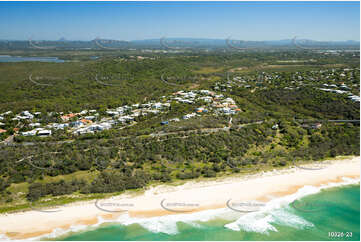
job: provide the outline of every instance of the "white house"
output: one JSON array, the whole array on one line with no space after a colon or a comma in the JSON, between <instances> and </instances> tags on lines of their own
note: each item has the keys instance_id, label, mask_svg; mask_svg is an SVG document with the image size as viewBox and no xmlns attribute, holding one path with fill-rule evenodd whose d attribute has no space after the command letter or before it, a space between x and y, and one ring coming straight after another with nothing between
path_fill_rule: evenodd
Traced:
<instances>
[{"instance_id":1,"label":"white house","mask_svg":"<svg viewBox=\"0 0 361 242\"><path fill-rule=\"evenodd\" d=\"M196 113L190 113L192 114L187 114L183 116L183 119L188 119L196 116Z\"/></svg>"},{"instance_id":2,"label":"white house","mask_svg":"<svg viewBox=\"0 0 361 242\"><path fill-rule=\"evenodd\" d=\"M85 116L84 119L89 120L94 120L95 118L95 116Z\"/></svg>"},{"instance_id":3,"label":"white house","mask_svg":"<svg viewBox=\"0 0 361 242\"><path fill-rule=\"evenodd\" d=\"M51 130L41 130L37 132L37 135L40 136L49 136L53 133L52 132Z\"/></svg>"},{"instance_id":4,"label":"white house","mask_svg":"<svg viewBox=\"0 0 361 242\"><path fill-rule=\"evenodd\" d=\"M152 106L152 108L158 109L162 108L162 103L158 102L159 103L154 103Z\"/></svg>"},{"instance_id":5,"label":"white house","mask_svg":"<svg viewBox=\"0 0 361 242\"><path fill-rule=\"evenodd\" d=\"M39 123L30 123L29 126L32 127L39 127L42 125Z\"/></svg>"}]
</instances>

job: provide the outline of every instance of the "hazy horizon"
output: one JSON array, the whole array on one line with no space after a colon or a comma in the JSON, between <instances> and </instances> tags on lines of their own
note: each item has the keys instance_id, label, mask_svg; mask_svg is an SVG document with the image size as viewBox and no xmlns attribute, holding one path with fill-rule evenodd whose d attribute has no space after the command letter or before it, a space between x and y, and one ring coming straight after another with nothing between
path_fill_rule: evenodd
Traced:
<instances>
[{"instance_id":1,"label":"hazy horizon","mask_svg":"<svg viewBox=\"0 0 361 242\"><path fill-rule=\"evenodd\" d=\"M58 40L62 38L69 40L89 41L96 38L131 41L136 40L158 39L163 37L172 38L225 39L229 37L236 40L259 41L269 41L291 39L296 36L300 39L307 39L321 41L360 41L360 2L171 2L31 2L0 2L0 40Z\"/></svg>"},{"instance_id":2,"label":"hazy horizon","mask_svg":"<svg viewBox=\"0 0 361 242\"><path fill-rule=\"evenodd\" d=\"M165 38L170 40L177 39L184 39L205 40L225 41L230 38L227 38L221 39L223 38L216 38L194 37L169 37L161 36L163 37L156 38L140 39L136 39L124 40L120 39L102 38L98 38L99 39L107 40L122 41L129 41L127 42L136 41L146 41L155 40L159 41L160 39ZM89 41L93 41L97 39L97 38L90 39L70 39L63 37L62 37L58 39L34 39L30 38L26 39L0 39L0 41L30 41L28 40L37 41L85 41L83 42ZM297 38L297 40L309 40L321 42L349 42L347 41L354 42L360 42L360 40L348 39L350 40L321 40L305 38ZM261 40L245 40L243 41L252 42L262 42L283 41L292 41L293 39L294 38L289 38L287 39L283 39ZM240 40L242 39L231 38L231 40Z\"/></svg>"}]
</instances>

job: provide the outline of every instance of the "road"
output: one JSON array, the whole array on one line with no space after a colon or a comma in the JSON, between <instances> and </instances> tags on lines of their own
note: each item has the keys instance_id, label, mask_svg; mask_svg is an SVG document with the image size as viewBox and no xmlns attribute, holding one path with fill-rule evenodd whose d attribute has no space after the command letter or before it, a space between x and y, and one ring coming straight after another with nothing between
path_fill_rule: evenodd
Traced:
<instances>
[{"instance_id":1,"label":"road","mask_svg":"<svg viewBox=\"0 0 361 242\"><path fill-rule=\"evenodd\" d=\"M226 127L216 128L208 128L189 130L185 131L165 132L159 132L150 134L149 136L154 137L160 137L170 135L175 135L180 134L185 135L193 133L201 132L202 133L213 133L221 131L228 131L232 128L231 127L225 126ZM34 142L30 142L14 143L11 139L11 142L6 142L6 144L3 140L1 147L8 146L30 146L39 144ZM75 139L70 140L45 142L48 144L54 145L58 144L71 143L75 141ZM258 122L254 122L245 124L241 124L236 126L237 128L241 128L254 124L260 124L264 122L265 121L256 121ZM118 139L137 138L138 138L145 135L141 135L139 136L129 136L117 137Z\"/></svg>"},{"instance_id":2,"label":"road","mask_svg":"<svg viewBox=\"0 0 361 242\"><path fill-rule=\"evenodd\" d=\"M222 131L228 131L232 128L230 127L224 126L226 127L216 128L207 128L191 130L184 131L168 132L165 133L161 132L155 133L150 134L151 137L159 137L168 135L181 134L186 134L199 132L206 133L212 133ZM245 124L241 124L236 126L237 128L241 128L254 124L260 124L264 122L265 121L256 121L258 122L254 122Z\"/></svg>"},{"instance_id":3,"label":"road","mask_svg":"<svg viewBox=\"0 0 361 242\"><path fill-rule=\"evenodd\" d=\"M45 84L39 83L33 80L32 78L32 74L29 75L29 80L33 83L40 86L54 86L51 84Z\"/></svg>"},{"instance_id":4,"label":"road","mask_svg":"<svg viewBox=\"0 0 361 242\"><path fill-rule=\"evenodd\" d=\"M295 119L295 121L300 122L306 123L306 122L310 123L309 122L317 123L317 122L321 123L324 122L328 122L345 123L360 123L360 120L311 120L299 119Z\"/></svg>"}]
</instances>

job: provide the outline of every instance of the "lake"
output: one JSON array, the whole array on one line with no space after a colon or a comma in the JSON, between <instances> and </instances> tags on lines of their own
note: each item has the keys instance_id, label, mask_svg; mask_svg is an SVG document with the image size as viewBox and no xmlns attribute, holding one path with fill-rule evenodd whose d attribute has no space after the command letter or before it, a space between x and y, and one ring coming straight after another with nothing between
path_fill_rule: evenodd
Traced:
<instances>
[{"instance_id":1,"label":"lake","mask_svg":"<svg viewBox=\"0 0 361 242\"><path fill-rule=\"evenodd\" d=\"M62 63L66 61L59 59L56 57L28 57L14 56L4 55L0 55L0 62L27 62L31 61L46 62L51 62Z\"/></svg>"}]
</instances>

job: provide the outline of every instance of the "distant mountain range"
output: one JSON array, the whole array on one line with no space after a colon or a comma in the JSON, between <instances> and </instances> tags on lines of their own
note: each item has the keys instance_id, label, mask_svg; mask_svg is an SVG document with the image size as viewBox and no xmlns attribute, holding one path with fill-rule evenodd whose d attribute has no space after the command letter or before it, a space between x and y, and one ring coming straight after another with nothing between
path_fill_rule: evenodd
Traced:
<instances>
[{"instance_id":1,"label":"distant mountain range","mask_svg":"<svg viewBox=\"0 0 361 242\"><path fill-rule=\"evenodd\" d=\"M96 39L88 41L68 40L63 37L56 41L50 40L26 40L0 40L0 49L25 49L29 48L50 49L54 48L77 49L99 48L102 49L125 48L157 48L166 49L209 48L261 48L271 48L290 47L309 48L313 47L326 48L360 48L360 41L349 40L347 41L318 41L306 39L296 39L298 38L279 40L255 41L244 41L231 38L225 39L190 38L168 38L137 40L128 41L96 38Z\"/></svg>"}]
</instances>

